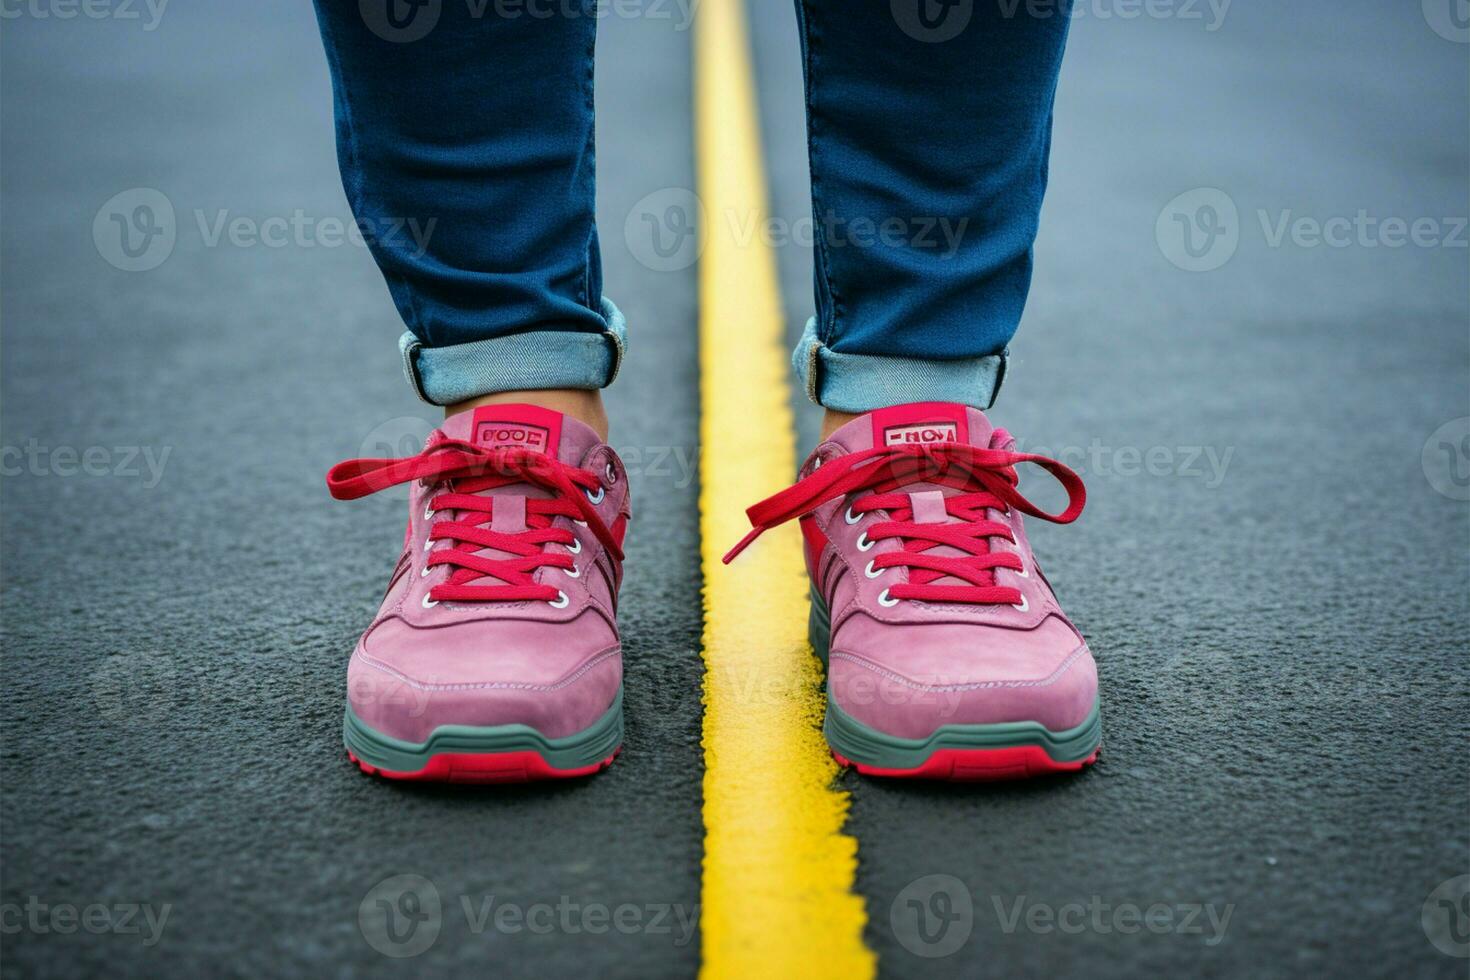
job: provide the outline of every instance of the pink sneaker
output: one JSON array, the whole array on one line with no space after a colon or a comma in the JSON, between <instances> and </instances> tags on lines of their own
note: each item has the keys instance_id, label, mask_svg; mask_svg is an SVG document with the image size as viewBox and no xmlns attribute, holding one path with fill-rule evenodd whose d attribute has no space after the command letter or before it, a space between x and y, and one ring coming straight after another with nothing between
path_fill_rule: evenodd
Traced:
<instances>
[{"instance_id":1,"label":"pink sneaker","mask_svg":"<svg viewBox=\"0 0 1470 980\"><path fill-rule=\"evenodd\" d=\"M1086 495L1080 476L1055 460L1014 452L1014 440L979 411L955 404L921 403L875 411L842 427L810 456L796 485L748 509L754 530L725 558L728 562L764 530L799 517L812 587L809 637L830 670L825 735L838 760L870 775L966 780L1008 778L1082 769L1097 758L1101 735L1095 665L1082 634L1067 620L1033 556L1022 524L1021 513L1060 523L1072 522L1082 511ZM1017 491L1016 463L1034 462L1055 475L1069 493L1069 506L1062 514L1043 514Z\"/></svg>"},{"instance_id":2,"label":"pink sneaker","mask_svg":"<svg viewBox=\"0 0 1470 980\"><path fill-rule=\"evenodd\" d=\"M509 782L587 775L610 765L622 742L621 653L615 615L623 555L620 549L630 515L627 476L620 460L591 428L562 414L528 405L496 405L454 415L430 436L423 453L400 460L351 460L335 466L326 478L333 497L347 500L409 482L409 520L404 547L379 612L359 642L349 664L344 737L349 756L366 772L393 778L481 782Z\"/></svg>"}]
</instances>

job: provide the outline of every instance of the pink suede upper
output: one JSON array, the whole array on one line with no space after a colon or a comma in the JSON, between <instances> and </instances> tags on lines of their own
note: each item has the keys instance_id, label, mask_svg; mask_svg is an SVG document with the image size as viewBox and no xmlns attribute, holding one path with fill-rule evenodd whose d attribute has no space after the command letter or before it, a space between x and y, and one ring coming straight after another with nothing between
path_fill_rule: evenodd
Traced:
<instances>
[{"instance_id":1,"label":"pink suede upper","mask_svg":"<svg viewBox=\"0 0 1470 980\"><path fill-rule=\"evenodd\" d=\"M889 518L881 511L860 515L854 524L844 519L852 497L828 502L803 521L809 571L830 612L832 624L829 682L832 698L848 714L879 731L905 738L925 738L941 725L1036 721L1057 732L1084 722L1096 699L1096 667L1083 638L1066 617L1036 566L1019 511L990 510L990 517L1011 528L1017 544L992 537L991 548L1016 550L1027 571L995 569L996 583L1020 589L1026 607L904 600L886 607L877 601L885 589L907 580L907 568L880 569L871 577L866 570L872 558L903 546L894 538L858 545L866 529ZM800 475L843 455L898 441L956 441L996 449L1011 449L1013 440L977 410L957 405L901 406L866 415L846 425L815 450ZM917 482L899 490L909 495L916 523L955 521L946 512L943 499L955 490ZM938 547L933 554L960 556L954 548Z\"/></svg>"},{"instance_id":2,"label":"pink suede upper","mask_svg":"<svg viewBox=\"0 0 1470 980\"><path fill-rule=\"evenodd\" d=\"M562 609L544 601L446 602L425 606L428 590L452 573L445 565L426 570L426 543L441 549L452 545L428 540L429 528L434 521L454 518L454 512L425 513L428 501L446 488L417 481L409 483L409 523L403 552L378 613L359 642L348 666L350 707L363 722L382 733L411 742L423 742L440 725L491 726L521 722L554 739L582 731L608 710L621 683L621 656L615 613L621 571L588 527L560 516L553 523L571 530L580 546L573 570L541 568L535 581L558 588L568 601ZM510 425L474 425L474 412L457 413L430 437L430 443L449 437L487 446L520 445L540 451L554 439L559 460L600 475L604 496L592 506L617 536L631 516L626 470L612 449L581 421L540 410L524 410L526 424L516 428L518 406L503 406L496 416ZM525 528L525 497L549 497L549 491L523 483L484 491L494 499L493 528L512 534ZM487 548L480 553L493 559L506 556ZM573 552L570 547L549 543L545 548Z\"/></svg>"}]
</instances>

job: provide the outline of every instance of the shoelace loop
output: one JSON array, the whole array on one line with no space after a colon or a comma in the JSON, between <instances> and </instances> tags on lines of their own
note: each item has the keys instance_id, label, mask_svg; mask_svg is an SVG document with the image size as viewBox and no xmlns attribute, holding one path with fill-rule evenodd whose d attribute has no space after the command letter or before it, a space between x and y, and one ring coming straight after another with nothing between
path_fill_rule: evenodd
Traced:
<instances>
[{"instance_id":1,"label":"shoelace loop","mask_svg":"<svg viewBox=\"0 0 1470 980\"><path fill-rule=\"evenodd\" d=\"M904 548L874 557L872 571L901 567L909 569L909 581L889 588L890 598L987 604L1017 604L1023 599L1018 589L995 585L994 568L1025 569L1015 552L990 550L989 538L1015 539L1009 525L990 519L988 510L1016 511L1061 525L1074 521L1085 507L1086 491L1079 474L1060 462L1040 455L950 443L881 447L850 453L823 464L797 483L746 510L753 529L723 558L727 564L766 530L811 513L827 502L853 495L850 511L853 516L886 510L891 518L867 529L867 540L902 539ZM1017 464L1034 463L1053 475L1068 493L1068 507L1057 515L1042 511L1018 491ZM927 483L961 491L944 498L946 513L960 523L918 523L913 520L909 495L894 491L916 483ZM929 554L938 545L965 552L962 557ZM969 585L934 585L935 580L948 577L961 579Z\"/></svg>"},{"instance_id":2,"label":"shoelace loop","mask_svg":"<svg viewBox=\"0 0 1470 980\"><path fill-rule=\"evenodd\" d=\"M429 590L429 601L553 601L561 597L556 587L535 583L535 572L544 567L572 569L571 554L546 552L544 544L576 545L572 531L552 525L554 517L566 517L583 522L617 562L624 558L616 538L586 496L604 489L597 475L519 446L488 449L461 440L443 439L412 458L347 460L334 466L327 475L328 489L335 499L356 499L415 479L433 483L453 481L448 492L437 494L428 502L431 512L454 511L464 515L459 519L440 518L430 526L429 541L454 541L454 546L430 552L427 567L452 566L448 581ZM512 533L492 529L494 497L483 496L485 491L517 483L529 483L554 491L555 497L526 499L526 530ZM511 558L489 558L476 553L485 548L511 553ZM471 584L484 576L499 579L504 585Z\"/></svg>"}]
</instances>

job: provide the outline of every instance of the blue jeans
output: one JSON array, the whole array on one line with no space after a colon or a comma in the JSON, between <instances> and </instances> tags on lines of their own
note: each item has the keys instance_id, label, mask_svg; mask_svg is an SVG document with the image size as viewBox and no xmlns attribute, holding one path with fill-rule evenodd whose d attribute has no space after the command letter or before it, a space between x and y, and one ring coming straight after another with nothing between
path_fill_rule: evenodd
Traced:
<instances>
[{"instance_id":1,"label":"blue jeans","mask_svg":"<svg viewBox=\"0 0 1470 980\"><path fill-rule=\"evenodd\" d=\"M528 0L514 4L460 0L315 0L334 85L339 163L349 204L364 226L391 230L413 219L425 234L374 234L370 244L408 329L400 344L406 373L421 398L439 405L506 390L603 387L613 380L625 351L626 324L604 292L594 209L593 80L596 0ZM984 408L993 402L1029 288L1033 239L1046 180L1053 98L1069 19L1066 5L1044 5L1040 17L1022 0L797 0L804 62L814 229L816 313L798 345L793 362L811 399L835 410L859 412L918 400L954 401Z\"/></svg>"}]
</instances>

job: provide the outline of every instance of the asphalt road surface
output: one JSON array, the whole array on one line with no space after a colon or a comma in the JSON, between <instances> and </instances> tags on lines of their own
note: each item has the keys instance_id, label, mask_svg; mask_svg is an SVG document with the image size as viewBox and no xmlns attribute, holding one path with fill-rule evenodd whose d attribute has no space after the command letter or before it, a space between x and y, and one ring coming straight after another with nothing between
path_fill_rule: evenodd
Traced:
<instances>
[{"instance_id":1,"label":"asphalt road surface","mask_svg":"<svg viewBox=\"0 0 1470 980\"><path fill-rule=\"evenodd\" d=\"M308 5L263 0L239 5L100 6L106 16L60 17L61 3L9 7L0 32L3 524L0 756L1 971L8 975L388 974L685 976L697 969L701 827L696 268L659 269L623 230L645 196L693 186L689 31L679 4L605 17L598 49L600 206L609 290L631 321L633 353L609 401L637 492L624 605L628 739L618 764L585 783L478 791L394 786L365 778L341 755L345 659L376 604L401 538L401 499L331 502L321 476L339 458L413 445L434 418L402 385L393 344L400 327L366 249L330 236L347 211L335 170L327 74ZM1033 450L1060 454L1089 480L1089 510L1078 525L1032 532L1053 583L1099 657L1105 725L1104 759L1082 777L999 787L893 784L847 776L871 944L885 976L1465 975L1464 914L1453 911L1469 870L1470 253L1466 248L1469 43L1435 3L1166 4L1134 17L1132 4L1079 2L1057 108L1052 174L1032 298L996 417ZM794 15L785 1L751 0L778 255L793 334L811 310L805 164ZM383 955L359 923L382 880L419 875L442 906L432 944L407 961ZM167 199L174 242L161 264L99 246L93 223L111 197L145 188ZM951 912L944 938L916 933L908 900ZM805 446L816 416L800 408Z\"/></svg>"}]
</instances>

